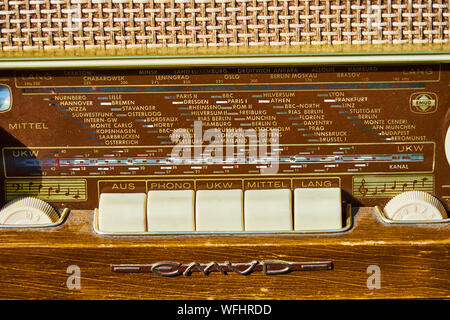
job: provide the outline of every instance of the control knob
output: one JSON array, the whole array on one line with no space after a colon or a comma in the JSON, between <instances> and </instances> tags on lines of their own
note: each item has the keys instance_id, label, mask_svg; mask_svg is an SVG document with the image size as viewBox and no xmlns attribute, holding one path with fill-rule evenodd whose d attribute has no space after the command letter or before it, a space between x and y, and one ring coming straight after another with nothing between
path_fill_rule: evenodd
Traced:
<instances>
[{"instance_id":1,"label":"control knob","mask_svg":"<svg viewBox=\"0 0 450 320\"><path fill-rule=\"evenodd\" d=\"M44 201L33 197L24 197L26 198L21 198L11 201L0 210L0 224L7 225L42 225L54 223L59 220L59 214L51 205Z\"/></svg>"},{"instance_id":2,"label":"control knob","mask_svg":"<svg viewBox=\"0 0 450 320\"><path fill-rule=\"evenodd\" d=\"M447 214L445 209L438 199L423 191L407 191L396 196L387 203L384 209L385 216L392 220L438 220L447 218Z\"/></svg>"},{"instance_id":3,"label":"control knob","mask_svg":"<svg viewBox=\"0 0 450 320\"><path fill-rule=\"evenodd\" d=\"M450 166L450 125L447 130L446 136L445 139L445 151L447 159L447 160Z\"/></svg>"}]
</instances>

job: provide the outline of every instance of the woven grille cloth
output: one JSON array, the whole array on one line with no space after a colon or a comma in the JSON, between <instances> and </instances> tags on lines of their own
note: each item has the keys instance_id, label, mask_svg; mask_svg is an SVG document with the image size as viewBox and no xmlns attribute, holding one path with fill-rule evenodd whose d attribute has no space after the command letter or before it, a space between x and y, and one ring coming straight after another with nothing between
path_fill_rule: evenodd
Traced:
<instances>
[{"instance_id":1,"label":"woven grille cloth","mask_svg":"<svg viewBox=\"0 0 450 320\"><path fill-rule=\"evenodd\" d=\"M450 1L438 0L291 0L14 0L3 0L0 4L0 45L3 50L81 48L145 47L236 46L283 45L322 45L398 43L441 43L449 41L449 11Z\"/></svg>"}]
</instances>

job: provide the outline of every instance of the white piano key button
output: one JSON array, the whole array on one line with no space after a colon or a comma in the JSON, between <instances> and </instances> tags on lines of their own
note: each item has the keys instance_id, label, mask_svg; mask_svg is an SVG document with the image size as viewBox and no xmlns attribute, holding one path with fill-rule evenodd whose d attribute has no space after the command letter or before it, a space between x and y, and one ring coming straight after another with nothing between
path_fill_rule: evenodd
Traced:
<instances>
[{"instance_id":1,"label":"white piano key button","mask_svg":"<svg viewBox=\"0 0 450 320\"><path fill-rule=\"evenodd\" d=\"M298 188L294 190L294 230L298 231L303 230L332 230L342 228L342 216L341 193L340 188Z\"/></svg>"},{"instance_id":2,"label":"white piano key button","mask_svg":"<svg viewBox=\"0 0 450 320\"><path fill-rule=\"evenodd\" d=\"M242 190L233 189L235 190L200 190L196 192L196 231L243 231L242 198Z\"/></svg>"},{"instance_id":3,"label":"white piano key button","mask_svg":"<svg viewBox=\"0 0 450 320\"><path fill-rule=\"evenodd\" d=\"M291 191L288 189L273 189L269 190L245 190L244 205L245 231L291 231L292 229Z\"/></svg>"},{"instance_id":4,"label":"white piano key button","mask_svg":"<svg viewBox=\"0 0 450 320\"><path fill-rule=\"evenodd\" d=\"M146 193L102 193L100 197L98 212L98 223L99 231L103 232L120 233L125 233L146 232Z\"/></svg>"},{"instance_id":5,"label":"white piano key button","mask_svg":"<svg viewBox=\"0 0 450 320\"><path fill-rule=\"evenodd\" d=\"M148 231L165 231L169 232L182 231L194 231L194 214L193 210L194 202L194 190L157 190L157 191L148 191L147 210L147 219Z\"/></svg>"}]
</instances>

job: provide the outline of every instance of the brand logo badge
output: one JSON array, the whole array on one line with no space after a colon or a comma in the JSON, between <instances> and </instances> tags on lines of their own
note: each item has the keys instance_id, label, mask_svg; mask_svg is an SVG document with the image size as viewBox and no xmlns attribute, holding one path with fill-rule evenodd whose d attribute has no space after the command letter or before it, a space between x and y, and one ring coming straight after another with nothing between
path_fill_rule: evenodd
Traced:
<instances>
[{"instance_id":1,"label":"brand logo badge","mask_svg":"<svg viewBox=\"0 0 450 320\"><path fill-rule=\"evenodd\" d=\"M237 263L229 262L219 263L214 261L206 264L195 262L185 264L177 262L167 261L158 262L151 264L117 264L111 265L111 271L121 273L153 273L163 277L189 276L195 272L201 273L207 276L213 272L218 272L224 275L231 273L242 275L248 275L254 272L260 271L265 275L274 275L285 274L297 271L308 271L329 270L333 270L333 263L329 261L323 262L290 262L275 260L270 260L256 261L245 263Z\"/></svg>"},{"instance_id":2,"label":"brand logo badge","mask_svg":"<svg viewBox=\"0 0 450 320\"><path fill-rule=\"evenodd\" d=\"M435 93L427 92L419 92L421 93L416 93L411 95L410 102L410 108L413 113L417 113L424 114L436 112L438 104L438 99L436 94Z\"/></svg>"}]
</instances>

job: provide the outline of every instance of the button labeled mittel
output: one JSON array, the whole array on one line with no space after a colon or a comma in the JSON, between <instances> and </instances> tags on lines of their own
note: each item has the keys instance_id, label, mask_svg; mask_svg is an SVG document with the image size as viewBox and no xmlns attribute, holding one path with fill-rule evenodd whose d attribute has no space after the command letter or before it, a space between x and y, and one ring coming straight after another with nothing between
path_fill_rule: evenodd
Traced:
<instances>
[{"instance_id":1,"label":"button labeled mittel","mask_svg":"<svg viewBox=\"0 0 450 320\"><path fill-rule=\"evenodd\" d=\"M125 233L146 232L146 212L147 198L145 193L102 193L100 197L98 212L98 223L99 231L103 232L120 233Z\"/></svg>"},{"instance_id":2,"label":"button labeled mittel","mask_svg":"<svg viewBox=\"0 0 450 320\"><path fill-rule=\"evenodd\" d=\"M242 202L242 190L233 189L235 190L198 190L196 196L196 231L243 231Z\"/></svg>"},{"instance_id":3,"label":"button labeled mittel","mask_svg":"<svg viewBox=\"0 0 450 320\"><path fill-rule=\"evenodd\" d=\"M157 190L157 191L148 191L147 212L147 219L148 231L194 231L194 214L193 210L194 202L194 190Z\"/></svg>"},{"instance_id":4,"label":"button labeled mittel","mask_svg":"<svg viewBox=\"0 0 450 320\"><path fill-rule=\"evenodd\" d=\"M288 189L270 189L265 190L245 190L244 205L245 231L291 231L292 229L291 191Z\"/></svg>"},{"instance_id":5,"label":"button labeled mittel","mask_svg":"<svg viewBox=\"0 0 450 320\"><path fill-rule=\"evenodd\" d=\"M298 231L305 230L333 230L342 228L342 217L341 194L340 188L298 188L294 190L294 230Z\"/></svg>"}]
</instances>

